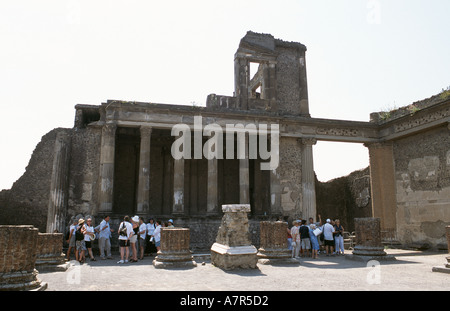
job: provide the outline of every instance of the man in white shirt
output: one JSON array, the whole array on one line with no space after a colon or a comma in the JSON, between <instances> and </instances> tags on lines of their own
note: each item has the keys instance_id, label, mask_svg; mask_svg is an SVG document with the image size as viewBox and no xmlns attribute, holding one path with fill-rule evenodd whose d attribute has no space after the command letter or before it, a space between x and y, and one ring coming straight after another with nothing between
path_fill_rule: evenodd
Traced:
<instances>
[{"instance_id":1,"label":"man in white shirt","mask_svg":"<svg viewBox=\"0 0 450 311\"><path fill-rule=\"evenodd\" d=\"M157 251L154 243L154 239L153 235L155 228L156 230L156 225L153 218L150 218L148 223L147 224L147 254L148 252L151 257L152 255L152 253L156 253Z\"/></svg>"},{"instance_id":2,"label":"man in white shirt","mask_svg":"<svg viewBox=\"0 0 450 311\"><path fill-rule=\"evenodd\" d=\"M324 240L324 244L326 248L326 251L327 255L325 256L330 256L333 252L334 244L334 240L333 233L335 232L334 227L330 224L331 220L329 219L327 219L326 223L323 227ZM330 250L331 248L331 252Z\"/></svg>"},{"instance_id":3,"label":"man in white shirt","mask_svg":"<svg viewBox=\"0 0 450 311\"><path fill-rule=\"evenodd\" d=\"M118 232L119 234L119 243L121 259L118 263L120 264L129 262L128 261L129 255L129 249L130 241L129 241L132 235L134 234L132 224L129 222L130 220L129 216L125 216L124 221L120 224Z\"/></svg>"},{"instance_id":4,"label":"man in white shirt","mask_svg":"<svg viewBox=\"0 0 450 311\"><path fill-rule=\"evenodd\" d=\"M144 222L144 221L143 217L139 217L139 224L140 222L139 231L139 240L140 256L140 260L143 260L145 247L146 245L146 240L147 226Z\"/></svg>"},{"instance_id":5,"label":"man in white shirt","mask_svg":"<svg viewBox=\"0 0 450 311\"><path fill-rule=\"evenodd\" d=\"M112 258L111 251L111 244L110 240L111 236L111 232L113 231L110 227L109 223L110 219L110 216L106 216L100 224L99 229L99 243L100 255L101 259L105 260L105 249L106 251L107 256L106 258L110 259Z\"/></svg>"}]
</instances>

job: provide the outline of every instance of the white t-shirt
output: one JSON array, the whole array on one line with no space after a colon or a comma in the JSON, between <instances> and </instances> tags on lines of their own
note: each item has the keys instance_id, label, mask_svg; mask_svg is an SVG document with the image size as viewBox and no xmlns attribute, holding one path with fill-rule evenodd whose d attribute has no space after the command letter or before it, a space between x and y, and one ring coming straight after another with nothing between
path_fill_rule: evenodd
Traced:
<instances>
[{"instance_id":1,"label":"white t-shirt","mask_svg":"<svg viewBox=\"0 0 450 311\"><path fill-rule=\"evenodd\" d=\"M84 240L87 241L91 241L90 239L90 235L86 233L89 232L94 233L94 228L91 226L85 225L86 231L86 232L84 236Z\"/></svg>"},{"instance_id":2,"label":"white t-shirt","mask_svg":"<svg viewBox=\"0 0 450 311\"><path fill-rule=\"evenodd\" d=\"M100 225L99 238L109 238L111 234L111 232L110 228L109 223L104 220L103 220ZM106 228L103 230L101 229Z\"/></svg>"},{"instance_id":3,"label":"white t-shirt","mask_svg":"<svg viewBox=\"0 0 450 311\"><path fill-rule=\"evenodd\" d=\"M148 223L147 226L147 234L151 236L152 236L156 227L156 224L155 223L151 224L153 223Z\"/></svg>"},{"instance_id":4,"label":"white t-shirt","mask_svg":"<svg viewBox=\"0 0 450 311\"><path fill-rule=\"evenodd\" d=\"M155 242L159 242L161 237L161 225L158 225L153 233L154 239L155 237Z\"/></svg>"},{"instance_id":5,"label":"white t-shirt","mask_svg":"<svg viewBox=\"0 0 450 311\"><path fill-rule=\"evenodd\" d=\"M129 239L131 235L133 232L133 228L131 223L125 221L120 224L119 228L123 228L123 226L125 226L127 230L127 236L123 236L119 234L119 240L125 240Z\"/></svg>"},{"instance_id":6,"label":"white t-shirt","mask_svg":"<svg viewBox=\"0 0 450 311\"><path fill-rule=\"evenodd\" d=\"M71 238L75 239L75 232L77 228L77 225L72 224L70 227L70 232L72 233L72 237Z\"/></svg>"},{"instance_id":7,"label":"white t-shirt","mask_svg":"<svg viewBox=\"0 0 450 311\"><path fill-rule=\"evenodd\" d=\"M145 239L146 238L147 226L145 223L142 223L139 228L140 236L141 239ZM141 232L144 231L144 233Z\"/></svg>"},{"instance_id":8,"label":"white t-shirt","mask_svg":"<svg viewBox=\"0 0 450 311\"><path fill-rule=\"evenodd\" d=\"M333 236L333 232L335 232L334 228L330 223L326 223L323 227L323 232L325 241L326 240L334 240Z\"/></svg>"}]
</instances>

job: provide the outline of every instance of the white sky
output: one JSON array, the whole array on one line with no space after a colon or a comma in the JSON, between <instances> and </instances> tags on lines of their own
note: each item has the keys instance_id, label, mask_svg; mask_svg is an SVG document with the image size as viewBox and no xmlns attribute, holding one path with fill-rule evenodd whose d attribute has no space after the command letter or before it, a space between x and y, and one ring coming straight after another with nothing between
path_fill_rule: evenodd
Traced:
<instances>
[{"instance_id":1,"label":"white sky","mask_svg":"<svg viewBox=\"0 0 450 311\"><path fill-rule=\"evenodd\" d=\"M193 102L204 106L208 94L233 95L233 57L240 40L248 30L271 34L283 40L301 42L307 46L307 69L311 117L367 121L371 112L407 105L438 93L450 85L450 18L450 0L389 0L241 1L195 1L39 0L0 0L0 189L9 188L23 173L33 150L44 134L57 127L72 128L76 104L100 104L108 99L130 100L189 105ZM368 166L368 151L363 145L319 142L314 148L315 171L322 182Z\"/></svg>"}]
</instances>

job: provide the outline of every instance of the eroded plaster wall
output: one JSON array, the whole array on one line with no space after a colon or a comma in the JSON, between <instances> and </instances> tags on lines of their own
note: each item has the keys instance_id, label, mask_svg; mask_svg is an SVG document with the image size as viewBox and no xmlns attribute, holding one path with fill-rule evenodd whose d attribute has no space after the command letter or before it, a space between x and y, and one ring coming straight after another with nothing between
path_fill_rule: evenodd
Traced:
<instances>
[{"instance_id":1,"label":"eroded plaster wall","mask_svg":"<svg viewBox=\"0 0 450 311\"><path fill-rule=\"evenodd\" d=\"M397 234L400 241L405 244L415 244L438 246L446 244L445 233L445 226L450 225L450 136L447 126L436 129L399 140L394 143L394 154L397 202Z\"/></svg>"}]
</instances>

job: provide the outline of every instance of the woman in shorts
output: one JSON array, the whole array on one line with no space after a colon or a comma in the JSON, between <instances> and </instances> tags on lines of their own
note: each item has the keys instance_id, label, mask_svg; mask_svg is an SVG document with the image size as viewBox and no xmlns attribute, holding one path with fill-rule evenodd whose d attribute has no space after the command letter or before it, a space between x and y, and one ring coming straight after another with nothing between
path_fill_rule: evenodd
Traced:
<instances>
[{"instance_id":1,"label":"woman in shorts","mask_svg":"<svg viewBox=\"0 0 450 311\"><path fill-rule=\"evenodd\" d=\"M121 260L117 262L120 264L126 263L128 262L129 254L129 240L133 233L133 229L131 224L129 221L129 216L125 216L124 221L120 224L118 232L119 236L119 243Z\"/></svg>"}]
</instances>

